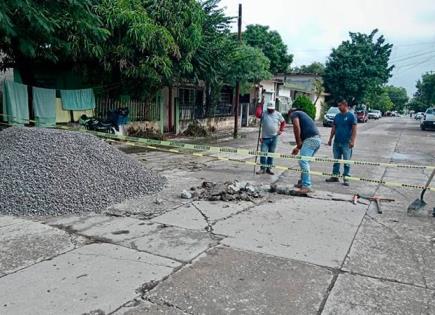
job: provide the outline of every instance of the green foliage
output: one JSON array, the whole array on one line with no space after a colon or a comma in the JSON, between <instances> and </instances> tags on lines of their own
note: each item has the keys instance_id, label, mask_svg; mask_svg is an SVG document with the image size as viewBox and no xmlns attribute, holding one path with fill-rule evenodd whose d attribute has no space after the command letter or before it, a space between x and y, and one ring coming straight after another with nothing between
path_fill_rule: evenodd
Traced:
<instances>
[{"instance_id":1,"label":"green foliage","mask_svg":"<svg viewBox=\"0 0 435 315\"><path fill-rule=\"evenodd\" d=\"M301 65L303 66L293 68L292 71L294 73L302 73L317 74L321 76L323 76L325 72L325 66L323 63L317 62L313 62L312 64L308 65Z\"/></svg>"},{"instance_id":2,"label":"green foliage","mask_svg":"<svg viewBox=\"0 0 435 315\"><path fill-rule=\"evenodd\" d=\"M332 96L332 101L341 96L346 98L351 106L361 104L366 97L380 89L390 78L393 67L388 64L393 45L386 42L383 36L375 37L379 30L374 30L368 35L360 33L350 33L350 40L342 42L340 46L334 49L327 60L324 77L326 89Z\"/></svg>"},{"instance_id":3,"label":"green foliage","mask_svg":"<svg viewBox=\"0 0 435 315\"><path fill-rule=\"evenodd\" d=\"M409 99L406 89L402 87L397 87L390 85L389 86L385 86L383 89L386 94L387 92L387 94L393 103L393 110L400 112L402 112L406 104L408 103Z\"/></svg>"},{"instance_id":4,"label":"green foliage","mask_svg":"<svg viewBox=\"0 0 435 315\"><path fill-rule=\"evenodd\" d=\"M152 89L156 89L174 80L183 77L192 72L193 68L192 61L193 56L201 41L201 29L202 13L201 9L194 0L184 1L159 1L159 5L154 1L133 0L129 1L119 0L102 0L96 7L96 11L101 18L104 26L109 30L111 35L104 44L104 56L102 60L105 70L112 75L111 80L118 81L125 79L135 80L139 79L142 86Z\"/></svg>"},{"instance_id":5,"label":"green foliage","mask_svg":"<svg viewBox=\"0 0 435 315\"><path fill-rule=\"evenodd\" d=\"M97 15L93 13L91 7L92 1L88 0L79 1L71 0L45 1L17 0L5 0L1 2L0 17L0 53L4 56L0 61L0 69L11 67L16 67L26 70L36 61L43 63L76 62L82 59L92 57L100 58L103 54L101 43L108 37L109 32L102 27L101 21Z\"/></svg>"},{"instance_id":6,"label":"green foliage","mask_svg":"<svg viewBox=\"0 0 435 315\"><path fill-rule=\"evenodd\" d=\"M316 116L316 108L315 106L307 96L301 95L303 96L298 96L294 102L293 103L292 107L303 111L306 113L314 120Z\"/></svg>"},{"instance_id":7,"label":"green foliage","mask_svg":"<svg viewBox=\"0 0 435 315\"><path fill-rule=\"evenodd\" d=\"M293 60L293 55L288 54L287 48L278 32L269 30L269 26L255 25L248 25L243 35L244 42L253 47L259 48L270 61L270 72L273 74L287 72L291 63Z\"/></svg>"},{"instance_id":8,"label":"green foliage","mask_svg":"<svg viewBox=\"0 0 435 315\"><path fill-rule=\"evenodd\" d=\"M425 103L427 108L428 107L435 104L435 73L427 73L422 76L421 80L418 80L416 86L417 90L414 96L414 97L418 102Z\"/></svg>"},{"instance_id":9,"label":"green foliage","mask_svg":"<svg viewBox=\"0 0 435 315\"><path fill-rule=\"evenodd\" d=\"M238 81L242 84L247 83L255 83L260 81L263 79L267 79L271 77L271 75L268 70L270 66L269 59L264 55L260 49L249 46L249 45L244 44L238 47L230 54L230 61L227 66L227 81L233 85Z\"/></svg>"},{"instance_id":10,"label":"green foliage","mask_svg":"<svg viewBox=\"0 0 435 315\"><path fill-rule=\"evenodd\" d=\"M394 108L394 104L390 98L389 94L385 91L382 91L382 92L378 94L374 93L370 95L370 96L366 98L366 105L368 105L370 109L375 109L379 110L383 113L390 111Z\"/></svg>"},{"instance_id":11,"label":"green foliage","mask_svg":"<svg viewBox=\"0 0 435 315\"><path fill-rule=\"evenodd\" d=\"M428 107L427 103L422 102L415 98L412 98L408 104L407 103L407 107L411 110L413 110L416 112L425 112Z\"/></svg>"}]
</instances>

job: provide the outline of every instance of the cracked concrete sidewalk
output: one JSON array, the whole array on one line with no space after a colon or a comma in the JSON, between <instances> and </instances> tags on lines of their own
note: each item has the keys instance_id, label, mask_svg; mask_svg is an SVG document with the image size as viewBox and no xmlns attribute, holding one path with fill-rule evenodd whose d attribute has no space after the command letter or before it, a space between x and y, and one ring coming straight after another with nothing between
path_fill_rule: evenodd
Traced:
<instances>
[{"instance_id":1,"label":"cracked concrete sidewalk","mask_svg":"<svg viewBox=\"0 0 435 315\"><path fill-rule=\"evenodd\" d=\"M313 199L270 194L255 202L187 201L179 198L181 191L200 184L204 180L220 182L241 179L259 185L274 183L287 185L297 181L298 173L277 171L276 176L254 176L251 167L220 161L213 156L199 158L160 152L135 150L133 155L168 178L168 185L160 194L128 201L111 207L99 214L50 218L14 218L0 215L0 314L91 314L95 315L194 314L435 314L435 236L434 219L425 212L415 218L406 216L407 204L418 196L418 191L393 189L364 183L352 183L351 187L324 183L323 178L313 178L317 193ZM412 163L417 155L420 164L433 164L434 157L429 145L435 140L435 133L421 133L416 122L406 119L389 118L363 125L360 130L354 159L374 161ZM425 181L426 173L400 169L369 168L357 165L352 172L359 176L406 182ZM374 204L358 205L338 200L349 198L355 193L378 194L394 198L397 202L382 204L384 214L378 214ZM244 138L221 144L242 147L254 147L256 132ZM288 131L280 140L279 150L288 153L291 136ZM329 171L330 164L315 164L312 169ZM322 146L318 156L329 156L330 147ZM428 203L435 206L435 196L431 193L426 195ZM296 162L280 160L278 164L296 166ZM320 128L324 139L330 129ZM402 159L412 153L410 162Z\"/></svg>"}]
</instances>

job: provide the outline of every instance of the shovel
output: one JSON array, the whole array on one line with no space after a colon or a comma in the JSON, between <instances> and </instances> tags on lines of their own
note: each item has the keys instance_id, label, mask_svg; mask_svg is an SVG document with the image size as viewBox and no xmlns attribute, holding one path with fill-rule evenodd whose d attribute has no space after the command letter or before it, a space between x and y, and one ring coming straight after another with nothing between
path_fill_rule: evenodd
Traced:
<instances>
[{"instance_id":1,"label":"shovel","mask_svg":"<svg viewBox=\"0 0 435 315\"><path fill-rule=\"evenodd\" d=\"M415 200L409 205L408 209L408 213L414 212L419 210L427 205L423 198L426 191L429 186L435 175L435 169L434 169L429 177L429 178L421 193L421 194L420 198Z\"/></svg>"}]
</instances>

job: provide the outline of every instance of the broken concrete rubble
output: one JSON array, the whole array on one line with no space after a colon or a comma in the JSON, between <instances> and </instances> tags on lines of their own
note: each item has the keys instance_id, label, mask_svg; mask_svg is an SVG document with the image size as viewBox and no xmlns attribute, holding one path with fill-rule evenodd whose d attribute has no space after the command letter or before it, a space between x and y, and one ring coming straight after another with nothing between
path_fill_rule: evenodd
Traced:
<instances>
[{"instance_id":1,"label":"broken concrete rubble","mask_svg":"<svg viewBox=\"0 0 435 315\"><path fill-rule=\"evenodd\" d=\"M262 198L263 196L258 188L252 184L248 182L241 182L237 181L223 183L207 182L208 181L203 182L201 186L191 188L191 193L184 190L181 195L181 198L188 199L200 200L217 201L251 201L254 199Z\"/></svg>"}]
</instances>

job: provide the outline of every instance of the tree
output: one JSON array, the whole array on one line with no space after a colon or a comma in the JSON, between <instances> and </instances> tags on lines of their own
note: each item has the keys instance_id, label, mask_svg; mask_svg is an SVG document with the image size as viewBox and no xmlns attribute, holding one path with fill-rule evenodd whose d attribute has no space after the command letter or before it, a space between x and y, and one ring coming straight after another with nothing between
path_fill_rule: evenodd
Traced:
<instances>
[{"instance_id":1,"label":"tree","mask_svg":"<svg viewBox=\"0 0 435 315\"><path fill-rule=\"evenodd\" d=\"M313 62L312 64L308 65L303 65L299 67L296 67L292 69L292 72L297 73L302 73L317 74L321 76L323 76L325 72L325 66L323 63L317 62Z\"/></svg>"},{"instance_id":2,"label":"tree","mask_svg":"<svg viewBox=\"0 0 435 315\"><path fill-rule=\"evenodd\" d=\"M334 49L328 58L326 65L324 77L326 90L332 95L331 101L335 101L340 96L346 98L351 106L361 104L366 97L371 93L376 93L388 80L391 76L393 66L389 66L389 60L393 45L387 43L382 35L375 38L379 30L374 30L368 35L360 33L350 33L350 40L345 41L338 47Z\"/></svg>"},{"instance_id":3,"label":"tree","mask_svg":"<svg viewBox=\"0 0 435 315\"><path fill-rule=\"evenodd\" d=\"M434 104L435 104L435 73L425 73L419 81L418 79L416 86L417 90L414 96L415 100L421 103L425 103L427 108L428 107Z\"/></svg>"},{"instance_id":4,"label":"tree","mask_svg":"<svg viewBox=\"0 0 435 315\"><path fill-rule=\"evenodd\" d=\"M366 105L368 105L370 109L375 109L379 110L383 113L390 111L394 108L394 104L390 98L390 97L386 91L382 91L381 93L377 94L372 94L368 97L366 99Z\"/></svg>"},{"instance_id":5,"label":"tree","mask_svg":"<svg viewBox=\"0 0 435 315\"><path fill-rule=\"evenodd\" d=\"M393 104L393 110L395 110L399 112L402 112L409 100L406 89L402 87L397 87L390 85L389 86L385 86L383 89L385 93L387 93Z\"/></svg>"},{"instance_id":6,"label":"tree","mask_svg":"<svg viewBox=\"0 0 435 315\"><path fill-rule=\"evenodd\" d=\"M124 82L127 88L131 89L136 87L138 91L147 91L151 93L165 85L169 85L174 81L189 76L193 70L192 59L201 42L202 31L201 24L203 16L201 8L195 0L175 1L164 0L158 2L154 1L132 0L128 1L120 0L101 0L95 9L105 26L110 32L110 36L104 43L104 55L101 62L108 78L112 82ZM92 65L99 64L98 60L93 60Z\"/></svg>"},{"instance_id":7,"label":"tree","mask_svg":"<svg viewBox=\"0 0 435 315\"><path fill-rule=\"evenodd\" d=\"M103 27L100 19L92 10L92 0L79 1L71 0L45 1L4 0L1 5L0 14L0 53L2 57L0 61L0 71L9 68L15 68L19 70L25 83L32 84L35 66L39 64L62 64L75 63L85 58L99 58L103 56L102 42L109 36L109 32Z\"/></svg>"},{"instance_id":8,"label":"tree","mask_svg":"<svg viewBox=\"0 0 435 315\"><path fill-rule=\"evenodd\" d=\"M287 48L278 32L269 30L269 26L255 25L248 25L243 35L244 42L253 47L259 48L270 61L270 72L274 74L279 73L284 73L288 71L290 65L293 60L293 55L289 54Z\"/></svg>"},{"instance_id":9,"label":"tree","mask_svg":"<svg viewBox=\"0 0 435 315\"><path fill-rule=\"evenodd\" d=\"M292 105L293 108L299 109L303 111L307 114L314 120L316 116L316 108L315 106L307 96L301 95L296 98Z\"/></svg>"},{"instance_id":10,"label":"tree","mask_svg":"<svg viewBox=\"0 0 435 315\"><path fill-rule=\"evenodd\" d=\"M201 5L204 15L202 22L202 30L203 34L199 49L198 48L192 59L193 69L194 67L193 76L194 81L205 80L205 94L206 112L210 111L219 101L221 89L225 79L230 57L232 53L236 48L237 42L232 38L231 31L231 25L233 18L226 16L223 8L219 7L220 0L204 0Z\"/></svg>"},{"instance_id":11,"label":"tree","mask_svg":"<svg viewBox=\"0 0 435 315\"><path fill-rule=\"evenodd\" d=\"M264 79L268 79L272 76L268 70L270 67L270 62L260 49L249 46L249 45L244 44L237 47L232 53L230 57L230 61L227 66L226 72L227 74L226 81L234 85L238 80L243 85L249 83L257 83Z\"/></svg>"},{"instance_id":12,"label":"tree","mask_svg":"<svg viewBox=\"0 0 435 315\"><path fill-rule=\"evenodd\" d=\"M427 103L424 103L420 101L416 98L412 98L408 104L407 103L407 107L411 110L413 110L416 112L425 112L428 107Z\"/></svg>"}]
</instances>

